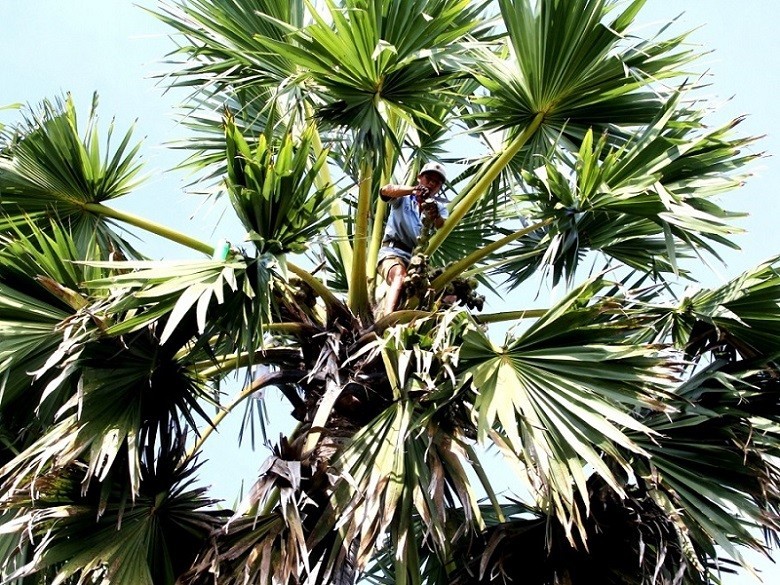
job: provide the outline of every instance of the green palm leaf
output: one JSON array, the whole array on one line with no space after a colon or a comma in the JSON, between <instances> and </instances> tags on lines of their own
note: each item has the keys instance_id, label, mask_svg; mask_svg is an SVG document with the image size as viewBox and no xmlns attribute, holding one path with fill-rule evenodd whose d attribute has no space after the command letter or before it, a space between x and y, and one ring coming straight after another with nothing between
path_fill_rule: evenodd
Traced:
<instances>
[{"instance_id":1,"label":"green palm leaf","mask_svg":"<svg viewBox=\"0 0 780 585\"><path fill-rule=\"evenodd\" d=\"M778 285L778 259L774 257L747 271L719 287L689 291L676 306L664 307L650 299L646 300L646 310L656 317L657 340L670 338L676 348L685 350L688 358L696 361L709 362L717 359L726 362L744 362L744 369L774 367L780 354L774 313L780 296Z\"/></svg>"},{"instance_id":2,"label":"green palm leaf","mask_svg":"<svg viewBox=\"0 0 780 585\"><path fill-rule=\"evenodd\" d=\"M141 167L136 158L139 146L130 146L132 129L122 137L119 144L110 151L113 126L109 129L106 152L101 155L96 116L97 97L95 95L84 138L79 135L75 106L71 98L42 104L40 113L33 113L24 127L18 130L0 156L0 190L3 217L0 221L1 229L24 228L29 218L36 222L49 217L56 217L59 222L69 222L81 250L87 250L95 237L105 251L123 250L130 255L134 249L115 233L99 212L102 202L123 196L132 191L141 181L137 176Z\"/></svg>"},{"instance_id":3,"label":"green palm leaf","mask_svg":"<svg viewBox=\"0 0 780 585\"><path fill-rule=\"evenodd\" d=\"M50 393L55 389L48 385L56 382L57 377L34 378L34 373L40 371L53 354L57 351L62 341L62 334L57 328L72 314L60 307L0 284L0 373L2 377L3 403L3 435L9 440L24 440L24 431L32 424L31 415L39 405L44 391ZM53 406L44 405L42 417L49 422L61 404L61 400L53 400ZM4 454L3 459L7 460L8 456Z\"/></svg>"},{"instance_id":4,"label":"green palm leaf","mask_svg":"<svg viewBox=\"0 0 780 585\"><path fill-rule=\"evenodd\" d=\"M287 56L300 67L305 68L326 104L318 110L319 117L330 124L351 129L355 133L354 146L361 154L360 158L370 157L374 161L381 161L388 137L399 148L402 141L396 134L390 115L411 121L410 115L422 113L424 104L436 104L439 91L446 90L454 73L455 55L463 50L457 46L466 34L475 32L476 17L484 6L472 4L469 0L415 0L411 3L392 0L373 2L350 0L342 6L327 1L329 21L313 12L314 23L295 34L293 43L262 39L264 45L276 52Z\"/></svg>"},{"instance_id":5,"label":"green palm leaf","mask_svg":"<svg viewBox=\"0 0 780 585\"><path fill-rule=\"evenodd\" d=\"M183 66L172 73L175 85L201 89L208 95L228 89L239 93L248 87L277 87L295 74L295 65L282 53L269 52L257 41L257 37L284 40L290 32L304 26L304 2L300 0L254 0L238 3L228 0L196 0L192 2L162 3L160 9L155 15L185 38L173 55L183 55Z\"/></svg>"},{"instance_id":6,"label":"green palm leaf","mask_svg":"<svg viewBox=\"0 0 780 585\"><path fill-rule=\"evenodd\" d=\"M124 294L118 295L103 309L113 319L106 331L109 335L120 336L154 327L159 332L161 345L169 345L175 351L188 342L196 343L198 353L204 350L209 357L229 355L246 357L249 361L264 344L265 327L270 322L272 296L275 291L286 300L294 294L294 287L281 284L282 268L273 256L265 255L255 258L241 257L232 252L226 261L216 260L162 263L156 262L127 262L120 264L126 271L109 277L88 282L88 286L97 289L124 288ZM317 308L301 305L295 315L309 324L317 320ZM95 263L96 266L115 268L117 263Z\"/></svg>"},{"instance_id":7,"label":"green palm leaf","mask_svg":"<svg viewBox=\"0 0 780 585\"><path fill-rule=\"evenodd\" d=\"M286 133L278 144L270 143L263 135L258 139L256 150L252 151L234 123L231 116L225 122L228 162L228 187L231 200L237 215L249 233L248 237L256 246L259 254L283 254L289 252L301 252L335 219L328 213L336 195L331 190L329 185L319 188L315 185L319 173L327 158L327 152L320 153L314 161L310 161L314 128L302 132L299 140L294 139L290 131Z\"/></svg>"},{"instance_id":8,"label":"green palm leaf","mask_svg":"<svg viewBox=\"0 0 780 585\"><path fill-rule=\"evenodd\" d=\"M5 490L13 490L37 469L62 467L80 459L86 463L85 484L92 480L103 481L114 469L114 463L123 459L131 493L138 494L141 474L140 454L147 444L153 444L159 434L171 424L180 431L184 423L197 429L194 413L207 420L202 401L210 401L208 389L177 353L182 345L171 344L161 348L158 331L147 330L120 338L108 339L95 335L66 337L58 351L47 361L42 370L60 369L72 379L71 394L57 413L57 421L42 433L39 438L0 470L3 477Z\"/></svg>"},{"instance_id":9,"label":"green palm leaf","mask_svg":"<svg viewBox=\"0 0 780 585\"><path fill-rule=\"evenodd\" d=\"M171 61L180 65L168 73L168 79L174 87L193 88L192 104L184 106L182 123L194 132L194 136L175 142L173 147L195 151L181 166L209 170L209 178L220 178L225 172L223 114L225 108L234 113L234 120L243 135L251 139L272 127L277 119L285 119L293 113L300 116L306 113L307 93L297 80L298 73L294 64L284 54L268 51L257 41L257 37L284 41L292 31L303 26L305 11L303 1L255 0L239 3L228 0L198 1L183 3L161 3L160 11L154 14L184 38L171 56Z\"/></svg>"},{"instance_id":10,"label":"green palm leaf","mask_svg":"<svg viewBox=\"0 0 780 585\"><path fill-rule=\"evenodd\" d=\"M603 453L627 470L629 462L620 454L621 448L636 453L643 451L625 432L630 429L637 433L653 433L631 413L638 406L663 409L660 401L676 378L674 368L659 351L658 347L630 342L645 326L638 317L622 318L623 309L614 314L612 300L594 301L594 294L606 284L598 278L579 287L517 338L498 349L477 329L466 334L460 353L464 373L471 375L477 393L474 404L480 440L494 440L500 448L512 450L523 459L531 475L538 476L545 493L540 496L549 501L562 525L584 529L574 504L576 492L584 498L587 491L583 468L590 465L619 494L622 488L603 458ZM616 336L626 341L616 345Z\"/></svg>"},{"instance_id":11,"label":"green palm leaf","mask_svg":"<svg viewBox=\"0 0 780 585\"><path fill-rule=\"evenodd\" d=\"M35 434L53 422L57 413L75 387L73 356L63 362L60 369L49 369L49 363L64 358L72 348L91 336L96 328L104 325L99 318L85 315L84 311L93 301L89 292L82 287L84 280L105 275L104 271L78 263L83 257L72 234L52 221L47 230L30 223L27 227L28 235L18 230L13 238L0 237L3 246L0 252L0 367L3 430L17 452L29 444ZM99 258L102 252L94 241L86 253Z\"/></svg>"},{"instance_id":12,"label":"green palm leaf","mask_svg":"<svg viewBox=\"0 0 780 585\"><path fill-rule=\"evenodd\" d=\"M755 533L756 526L767 524L777 531L777 514L780 507L780 494L773 483L779 471L774 461L780 447L776 411L778 386L773 377L750 372L726 374L712 366L679 387L675 409L664 417L652 413L643 421L658 433L657 443L638 438L651 456L637 466L655 498L684 530L700 558L717 556L716 545L740 563L746 564L735 545L741 544L764 550ZM684 515L673 512L680 509L685 510Z\"/></svg>"},{"instance_id":13,"label":"green palm leaf","mask_svg":"<svg viewBox=\"0 0 780 585\"><path fill-rule=\"evenodd\" d=\"M605 136L594 143L592 134L587 132L575 160L553 160L524 177L531 191L518 197L530 206L534 215L554 222L546 233L533 235L513 250L497 255L502 262L501 269L511 274L513 284L519 284L532 265L551 269L555 283L564 275L571 280L587 252L596 250L635 269L654 274L678 270L678 259L690 256L691 251L718 254L712 244L734 245L726 238L738 230L727 221L738 215L724 210L709 198L742 183L746 173L741 167L758 155L738 155L752 139L731 138L728 134L733 125L700 135L700 117L696 114L686 123L670 119L675 105L673 100L661 116L640 136L618 149L608 150Z\"/></svg>"},{"instance_id":14,"label":"green palm leaf","mask_svg":"<svg viewBox=\"0 0 780 585\"><path fill-rule=\"evenodd\" d=\"M684 301L681 317L690 332L686 345L687 352L693 356L699 356L706 352L713 352L717 358L734 353L742 359L759 366L777 363L780 358L780 338L777 333L775 311L780 301L780 276L778 272L778 260L774 258L748 271L720 287L711 291L704 290L696 293Z\"/></svg>"},{"instance_id":15,"label":"green palm leaf","mask_svg":"<svg viewBox=\"0 0 780 585\"><path fill-rule=\"evenodd\" d=\"M548 1L535 5L527 0L501 0L499 4L506 27L511 50L507 60L485 54L478 77L491 93L484 101L486 108L484 122L489 128L524 129L538 112L545 116L533 152L543 154L560 135L577 149L587 130L608 131L613 140L625 139L627 135L620 131L621 127L639 126L651 122L663 107L663 102L650 86L658 80L679 76L683 66L696 56L689 51L679 48L684 37L664 41L628 43L626 34L644 0L632 1L622 12L605 22L614 3L602 0Z\"/></svg>"},{"instance_id":16,"label":"green palm leaf","mask_svg":"<svg viewBox=\"0 0 780 585\"><path fill-rule=\"evenodd\" d=\"M644 0L635 0L618 17L606 20L614 3L603 0L549 1L536 3L529 0L501 0L499 4L507 32L507 47L498 51L478 50L472 73L487 91L487 95L478 94L471 121L478 129L502 131L502 148L480 168L477 181L469 184L449 217L456 224L489 190L491 185L501 174L539 165L539 158L555 149L577 152L588 130L607 135L610 145L621 145L636 128L652 123L664 109L666 100L658 91L658 81L684 75L683 66L697 56L679 48L685 37L659 42L639 42L633 47L626 42L626 34ZM452 226L445 226L431 241L429 250L433 251L446 239Z\"/></svg>"},{"instance_id":17,"label":"green palm leaf","mask_svg":"<svg viewBox=\"0 0 780 585\"><path fill-rule=\"evenodd\" d=\"M312 532L311 542L320 546L331 540L334 524L340 525L339 534L326 552L329 565L337 570L346 561L354 562L358 570L364 568L373 554L373 549L387 534L396 549L404 552L402 558L395 559L397 583L420 583L421 567L417 562L417 549L422 545L414 525L415 516L421 518L427 544L442 558L449 558L450 542L445 528L456 506L465 516L468 527L481 527L481 518L455 442L438 428L426 426L434 407L415 412L412 402L404 401L390 407L351 440L341 451L334 461L334 466L344 478L338 482L324 514ZM329 579L327 573L319 579Z\"/></svg>"},{"instance_id":18,"label":"green palm leaf","mask_svg":"<svg viewBox=\"0 0 780 585\"><path fill-rule=\"evenodd\" d=\"M23 489L12 498L8 506L17 516L1 528L6 535L18 535L22 546L8 561L22 561L9 579L38 576L52 583L70 583L102 578L121 585L162 584L173 585L177 575L192 563L204 538L217 527L224 513L203 510L214 502L206 498L202 488L193 489L191 476L196 468L176 469L182 448L168 429L161 438L163 444L149 446L144 454L139 496L130 502L120 481L110 478L103 485L84 490L82 484L84 468L77 463L53 473L46 473L34 478L36 497L33 502ZM35 552L27 564L23 555L26 546ZM49 531L57 527L55 535Z\"/></svg>"}]
</instances>

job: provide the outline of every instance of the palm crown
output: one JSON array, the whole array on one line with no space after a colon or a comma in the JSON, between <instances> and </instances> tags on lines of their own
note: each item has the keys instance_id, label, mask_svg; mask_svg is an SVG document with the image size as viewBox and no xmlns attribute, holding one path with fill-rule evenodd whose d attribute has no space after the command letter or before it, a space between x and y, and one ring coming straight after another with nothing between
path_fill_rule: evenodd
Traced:
<instances>
[{"instance_id":1,"label":"palm crown","mask_svg":"<svg viewBox=\"0 0 780 585\"><path fill-rule=\"evenodd\" d=\"M247 236L222 250L110 206L111 200L131 193L140 171L130 133L102 152L93 110L83 135L70 98L45 103L17 126L3 128L0 161L3 248L0 252L0 426L3 438L1 477L3 575L8 582L213 583L475 583L519 579L535 583L704 583L716 581L724 563L742 563L741 546L763 550L756 528L777 539L779 503L777 373L779 280L773 259L719 288L674 296L690 256L716 255L736 230L714 198L745 180L753 138L737 136L735 123L709 128L686 79L695 56L680 37L642 40L629 31L645 1L569 0L351 0L304 3L296 0L170 0L156 14L178 34L171 83L193 88L187 145L204 182L217 181ZM195 482L199 456L226 413L267 386L279 387L298 422L259 467L257 482L235 511L222 511ZM378 319L373 312L377 257L387 208L377 194L381 183L410 181L427 160L442 160L458 169L444 226L420 238L399 309ZM568 289L550 308L483 313L480 291L532 289L547 279ZM120 223L159 234L204 254L203 259L175 262L150 261L115 230ZM508 464L514 496L506 499L480 462L486 448L496 450ZM247 383L227 402L219 389L237 372ZM517 324L501 344L487 333L491 323ZM581 266L602 258L604 270L583 278Z\"/></svg>"}]
</instances>

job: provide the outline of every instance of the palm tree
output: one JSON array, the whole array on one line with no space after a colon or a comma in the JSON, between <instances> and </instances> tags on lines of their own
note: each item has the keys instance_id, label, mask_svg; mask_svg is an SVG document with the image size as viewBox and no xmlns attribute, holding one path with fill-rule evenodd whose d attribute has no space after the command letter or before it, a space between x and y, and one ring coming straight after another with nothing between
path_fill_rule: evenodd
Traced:
<instances>
[{"instance_id":1,"label":"palm tree","mask_svg":"<svg viewBox=\"0 0 780 585\"><path fill-rule=\"evenodd\" d=\"M33 106L19 125L0 129L0 198L3 247L0 253L0 514L4 583L372 583L718 583L722 574L745 566L744 547L765 551L780 531L780 418L778 373L780 280L777 257L712 290L684 291L691 259L717 255L736 230L714 197L739 186L748 175L754 138L737 136L738 122L710 128L688 68L697 56L680 37L639 39L630 32L644 0L619 4L606 0L327 0L169 0L156 14L177 33L170 83L193 89L187 110L189 165L226 197L247 235L219 249L111 206L111 200L131 193L140 170L130 132L102 148L93 109L82 132L70 97ZM458 169L444 227L424 233L413 259L399 310L377 319L373 313L376 262L386 210L376 191L386 181L409 181L427 160L441 160ZM259 467L257 482L235 510L222 510L196 482L200 459L225 415L271 385L281 390L297 422ZM132 247L118 225L153 232L204 254L198 260L158 262ZM567 292L543 310L508 302L503 313L483 313L481 291L533 291L548 280ZM507 463L501 480L483 462L490 451ZM513 325L502 343L487 331L492 324ZM246 384L229 400L222 391L237 375Z\"/></svg>"}]
</instances>

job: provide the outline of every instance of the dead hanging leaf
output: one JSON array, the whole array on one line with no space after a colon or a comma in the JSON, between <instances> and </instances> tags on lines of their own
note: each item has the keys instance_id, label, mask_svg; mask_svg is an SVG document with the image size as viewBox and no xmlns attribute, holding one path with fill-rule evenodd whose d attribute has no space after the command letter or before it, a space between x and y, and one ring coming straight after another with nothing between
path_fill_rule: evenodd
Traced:
<instances>
[{"instance_id":1,"label":"dead hanging leaf","mask_svg":"<svg viewBox=\"0 0 780 585\"><path fill-rule=\"evenodd\" d=\"M77 311L86 307L90 303L81 294L69 288L64 286L47 276L40 275L34 278L38 282L48 291L63 302L72 308Z\"/></svg>"}]
</instances>

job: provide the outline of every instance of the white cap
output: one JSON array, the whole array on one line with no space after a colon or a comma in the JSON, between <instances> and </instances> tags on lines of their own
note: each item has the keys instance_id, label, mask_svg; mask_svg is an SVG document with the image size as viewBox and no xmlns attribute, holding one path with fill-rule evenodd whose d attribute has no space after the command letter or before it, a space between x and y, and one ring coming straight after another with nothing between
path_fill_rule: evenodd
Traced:
<instances>
[{"instance_id":1,"label":"white cap","mask_svg":"<svg viewBox=\"0 0 780 585\"><path fill-rule=\"evenodd\" d=\"M435 173L441 176L443 182L446 182L447 178L444 166L439 163L435 162L429 162L424 165L420 171L419 175L429 172Z\"/></svg>"}]
</instances>

